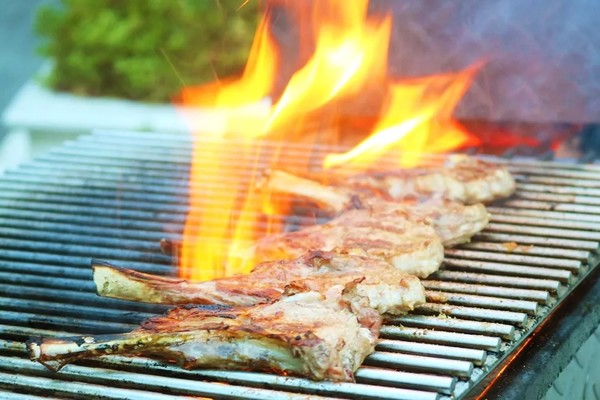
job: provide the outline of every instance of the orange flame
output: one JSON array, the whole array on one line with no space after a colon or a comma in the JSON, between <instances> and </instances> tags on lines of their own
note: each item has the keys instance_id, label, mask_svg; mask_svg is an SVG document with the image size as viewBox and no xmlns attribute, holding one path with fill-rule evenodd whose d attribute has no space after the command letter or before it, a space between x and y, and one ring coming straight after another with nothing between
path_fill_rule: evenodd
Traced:
<instances>
[{"instance_id":1,"label":"orange flame","mask_svg":"<svg viewBox=\"0 0 600 400\"><path fill-rule=\"evenodd\" d=\"M299 117L322 107L336 99L354 96L370 82L376 82L386 74L387 64L387 48L383 53L381 44L389 42L391 27L391 18L387 17L381 20L367 18L368 1L354 1L351 7L338 1L321 1L316 3L313 15L313 25L315 29L316 44L314 53L308 62L293 75L276 105L275 105L267 128L272 129L276 126L293 121ZM338 6L332 10L332 5Z\"/></svg>"},{"instance_id":2,"label":"orange flame","mask_svg":"<svg viewBox=\"0 0 600 400\"><path fill-rule=\"evenodd\" d=\"M377 111L376 118L366 124L371 133L368 138L347 153L327 155L322 167L330 168L346 165L366 169L391 149L400 150L404 153L445 152L461 146L476 144L475 139L450 118L453 110L465 92L480 64L459 72L396 82L388 77L387 56L392 24L391 15L380 17L368 14L368 0L322 0L311 2L309 13L305 7L279 0L274 0L303 10L299 23L308 22L310 26L300 26L301 33L309 30L314 40L314 48L307 60L291 77L278 100L271 106L268 98L274 91L281 57L269 28L270 14L268 9L258 28L243 75L239 78L186 89L182 93L183 102L188 106L209 109L219 117L211 123L203 116L191 119L197 133L190 177L190 209L184 230L180 262L181 276L189 280L204 280L250 271L253 260L244 260L242 249L254 239L259 223L270 232L280 229L271 217L275 204L264 204L270 194L258 193L253 181L263 169L286 161L279 151L264 152L257 139L267 136L281 138L284 132L286 137L304 135L305 141L316 128L330 136L343 134L344 107L362 108L364 102ZM403 156L399 161L403 167L415 161ZM231 164L233 150L236 162ZM307 49L303 42L300 49Z\"/></svg>"},{"instance_id":3,"label":"orange flame","mask_svg":"<svg viewBox=\"0 0 600 400\"><path fill-rule=\"evenodd\" d=\"M240 272L238 263L232 261L229 250L234 248L229 243L233 237L239 243L252 240L252 220L243 215L239 216L239 191L243 191L241 185L245 172L244 168L252 163L253 152L249 140L240 151L243 159L239 160L240 164L233 164L224 157L231 149L230 137L244 131L248 140L261 132L263 124L256 103L268 95L272 88L276 73L278 58L268 26L269 17L266 13L260 22L243 75L240 79L227 82L216 82L202 87L185 89L182 93L183 104L198 107L211 107L224 115L219 124L204 124L202 120L193 123L203 132L196 135L190 177L189 211L184 229L180 261L180 275L184 278L193 281L207 280ZM248 215L252 214L260 204L255 195L251 194L245 196L241 209Z\"/></svg>"},{"instance_id":4,"label":"orange flame","mask_svg":"<svg viewBox=\"0 0 600 400\"><path fill-rule=\"evenodd\" d=\"M324 167L349 166L364 168L369 166L391 149L400 150L399 165L403 167L410 167L416 164L423 153L441 153L465 146L475 146L479 144L478 138L470 134L451 118L451 114L469 87L474 75L482 65L478 63L458 73L441 75L390 83L388 98L381 117L370 136L346 153L327 155L324 160Z\"/></svg>"}]
</instances>

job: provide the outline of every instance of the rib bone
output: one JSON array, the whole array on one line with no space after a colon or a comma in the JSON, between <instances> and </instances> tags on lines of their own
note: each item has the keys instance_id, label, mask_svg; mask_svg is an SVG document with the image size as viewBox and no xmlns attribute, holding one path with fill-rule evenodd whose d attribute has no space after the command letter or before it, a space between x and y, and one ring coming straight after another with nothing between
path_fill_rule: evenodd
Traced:
<instances>
[{"instance_id":1,"label":"rib bone","mask_svg":"<svg viewBox=\"0 0 600 400\"><path fill-rule=\"evenodd\" d=\"M329 302L318 292L309 292L283 298L275 303L242 308L211 310L199 307L182 307L171 310L167 315L152 318L144 323L141 328L127 334L77 338L53 339L29 342L28 347L31 358L55 370L75 360L114 354L133 356L146 356L167 361L174 361L185 368L247 369L298 375L317 380L353 381L353 374L367 355L373 352L381 320L370 329L361 325L355 315L346 307L335 302Z\"/></svg>"},{"instance_id":2,"label":"rib bone","mask_svg":"<svg viewBox=\"0 0 600 400\"><path fill-rule=\"evenodd\" d=\"M131 270L114 267L106 263L94 262L94 280L99 294L103 296L135 301L169 304L211 304L235 306L247 306L277 300L287 291L317 291L331 299L346 298L348 303L353 304L353 295L367 300L370 307L379 313L402 314L425 302L425 292L418 278L403 273L384 262L356 256L340 255L324 252L314 252L295 260L267 262L257 265L251 273L210 281L192 283L180 279L159 277Z\"/></svg>"}]
</instances>

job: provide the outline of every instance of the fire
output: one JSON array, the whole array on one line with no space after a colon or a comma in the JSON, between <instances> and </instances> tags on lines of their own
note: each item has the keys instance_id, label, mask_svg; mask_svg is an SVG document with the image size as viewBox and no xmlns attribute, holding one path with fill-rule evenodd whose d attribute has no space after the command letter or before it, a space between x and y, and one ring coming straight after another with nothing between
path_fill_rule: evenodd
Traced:
<instances>
[{"instance_id":1,"label":"fire","mask_svg":"<svg viewBox=\"0 0 600 400\"><path fill-rule=\"evenodd\" d=\"M190 210L185 223L180 259L180 276L192 281L208 280L241 272L239 262L233 262L234 256L229 254L235 247L230 245L233 237L238 245L252 240L252 222L248 216L254 212L260 203L254 193L246 193L240 207L239 198L245 172L244 167L250 165L252 156L251 139L262 131L263 121L260 117L260 101L270 93L276 75L277 55L268 26L269 15L265 14L260 23L241 79L225 82L217 82L198 88L188 88L182 92L183 103L191 107L211 107L226 117L222 119L220 124L204 125L197 137L192 156L189 198ZM240 160L241 165L233 164L224 156L231 150L230 136L237 136L238 131L244 131L245 145L241 150L244 160ZM240 208L246 212L246 216L236 213ZM223 190L222 184L230 185L229 190Z\"/></svg>"},{"instance_id":2,"label":"fire","mask_svg":"<svg viewBox=\"0 0 600 400\"><path fill-rule=\"evenodd\" d=\"M368 168L389 150L399 150L404 154L437 153L476 143L475 139L450 117L480 66L476 65L459 72L401 81L388 77L387 56L392 24L391 15L377 16L368 14L368 0L345 1L339 0L321 0L301 5L292 2L287 6L304 8L299 29L315 41L306 63L292 75L274 105L269 99L275 90L281 56L269 27L269 10L265 13L257 31L244 72L240 78L221 81L183 91L182 98L185 106L209 108L218 116L217 123L198 118L191 120L196 131L190 179L190 209L184 230L180 261L181 277L196 281L249 272L253 263L243 254L255 238L258 225L269 234L281 229L273 217L287 205L264 201L270 194L261 192L256 183L265 167L285 166L286 158L280 147L270 145L269 149L261 148L261 138L280 143L286 140L313 140L317 137L328 145L347 132L345 123L357 109L375 110L374 117L358 123L372 133L353 149L345 153L328 155L323 161L323 169L349 165L355 168ZM416 157L399 157L399 166L413 165ZM236 162L231 164L233 150Z\"/></svg>"},{"instance_id":3,"label":"fire","mask_svg":"<svg viewBox=\"0 0 600 400\"><path fill-rule=\"evenodd\" d=\"M340 154L330 154L325 157L324 167L348 166L362 168L367 168L392 149L400 151L398 162L401 167L413 167L418 161L422 153L441 153L465 146L475 146L479 144L478 138L470 134L456 122L452 120L451 114L471 83L474 75L481 65L477 64L455 74L446 74L411 80L389 83L389 90L382 116L376 125L371 135L348 152Z\"/></svg>"}]
</instances>

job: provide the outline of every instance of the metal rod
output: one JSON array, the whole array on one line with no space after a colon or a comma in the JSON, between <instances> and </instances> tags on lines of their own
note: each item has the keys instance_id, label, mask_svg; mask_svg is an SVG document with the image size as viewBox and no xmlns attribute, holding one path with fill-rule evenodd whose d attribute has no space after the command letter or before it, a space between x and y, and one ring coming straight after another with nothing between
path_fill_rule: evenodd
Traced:
<instances>
[{"instance_id":1,"label":"metal rod","mask_svg":"<svg viewBox=\"0 0 600 400\"><path fill-rule=\"evenodd\" d=\"M166 311L167 307L162 305L148 304L144 303L127 301L97 296L95 293L77 291L79 290L74 286L72 290L62 289L58 292L61 301L66 304L79 304L110 309L136 311L156 314ZM14 299L21 298L42 301L47 301L51 302L57 300L57 290L52 288L32 287L17 285L0 284L0 295Z\"/></svg>"},{"instance_id":2,"label":"metal rod","mask_svg":"<svg viewBox=\"0 0 600 400\"><path fill-rule=\"evenodd\" d=\"M0 272L0 282L13 285L16 284L28 284L37 287L50 287L59 290L71 290L75 289L81 291L95 292L95 285L91 279L80 279L64 278L59 281L55 281L55 279L48 279L48 277L33 275L20 274L18 275L1 271ZM92 273L89 269L88 273Z\"/></svg>"},{"instance_id":3,"label":"metal rod","mask_svg":"<svg viewBox=\"0 0 600 400\"><path fill-rule=\"evenodd\" d=\"M541 219L538 217L531 217L507 215L496 215L492 214L490 220L493 222L508 224L518 224L536 226L541 226L553 228L560 228L595 231L600 230L597 223L589 222L588 223L580 221L571 221L548 219ZM586 239L593 239L592 236Z\"/></svg>"},{"instance_id":4,"label":"metal rod","mask_svg":"<svg viewBox=\"0 0 600 400\"><path fill-rule=\"evenodd\" d=\"M585 204L590 205L600 205L600 198L590 196L582 195L563 194L551 193L542 193L535 191L531 192L523 190L520 190L514 195L519 198L543 201L557 202L566 203Z\"/></svg>"},{"instance_id":5,"label":"metal rod","mask_svg":"<svg viewBox=\"0 0 600 400\"><path fill-rule=\"evenodd\" d=\"M132 231L146 232L153 233L158 236L167 235L171 232L178 232L182 229L180 223L174 224L164 221L161 222L144 220L124 219L115 218L115 215L109 216L102 218L95 216L55 212L45 212L25 210L21 209L17 214L24 220L32 225L32 228L43 227L45 223L56 223L70 225L79 225L84 229L108 227L126 231L128 233ZM2 222L8 226L12 225L15 218L15 211L11 209L0 209L0 218L2 218Z\"/></svg>"},{"instance_id":6,"label":"metal rod","mask_svg":"<svg viewBox=\"0 0 600 400\"><path fill-rule=\"evenodd\" d=\"M22 390L38 392L42 394L46 397L46 394L68 394L80 399L94 397L110 399L126 399L155 400L183 399L183 397L131 389L123 389L111 386L91 384L80 382L67 381L36 376L19 375L12 373L6 373L0 372L0 387L6 385ZM185 399L190 399L186 395Z\"/></svg>"},{"instance_id":7,"label":"metal rod","mask_svg":"<svg viewBox=\"0 0 600 400\"><path fill-rule=\"evenodd\" d=\"M19 250L9 250L3 249L0 252L0 259L7 262L14 260L19 260L23 262L27 262L44 264L48 264L56 266L69 266L89 268L91 257L96 256L91 252L87 257L52 254L48 253L23 251ZM161 275L172 274L177 271L170 265L160 264L150 261L142 262L134 261L113 257L97 257L113 264L119 265L149 273ZM112 256L118 256L121 254L117 252Z\"/></svg>"},{"instance_id":8,"label":"metal rod","mask_svg":"<svg viewBox=\"0 0 600 400\"><path fill-rule=\"evenodd\" d=\"M529 245L553 246L557 248L562 248L593 251L598 251L598 243L593 241L575 240L546 237L530 236L515 234L494 233L485 231L474 236L474 240L484 241L501 242L509 244L514 243Z\"/></svg>"},{"instance_id":9,"label":"metal rod","mask_svg":"<svg viewBox=\"0 0 600 400\"><path fill-rule=\"evenodd\" d=\"M0 324L13 324L31 326L36 326L53 329L65 329L80 333L87 333L91 332L102 333L122 333L132 331L136 325L113 322L107 325L106 321L97 321L79 318L52 316L42 315L20 312L3 311L0 315Z\"/></svg>"},{"instance_id":10,"label":"metal rod","mask_svg":"<svg viewBox=\"0 0 600 400\"><path fill-rule=\"evenodd\" d=\"M3 191L54 194L70 196L85 196L99 198L116 198L129 200L148 201L148 194L152 194L152 201L171 203L179 199L187 200L189 193L189 188L173 184L161 185L132 186L120 184L116 181L99 181L91 180L83 185L81 179L73 178L69 179L64 177L32 175L14 173L3 176L0 187Z\"/></svg>"},{"instance_id":11,"label":"metal rod","mask_svg":"<svg viewBox=\"0 0 600 400\"><path fill-rule=\"evenodd\" d=\"M447 258L443 261L445 266L473 272L489 272L503 274L511 274L517 276L521 276L538 277L542 279L552 279L564 282L569 282L573 276L571 271L551 268L531 267L527 266L479 261Z\"/></svg>"},{"instance_id":12,"label":"metal rod","mask_svg":"<svg viewBox=\"0 0 600 400\"><path fill-rule=\"evenodd\" d=\"M600 190L595 188L588 188L576 186L565 186L549 185L533 184L521 183L519 185L519 189L524 191L535 192L547 193L560 194L581 195L588 196L596 196L600 198Z\"/></svg>"},{"instance_id":13,"label":"metal rod","mask_svg":"<svg viewBox=\"0 0 600 400\"><path fill-rule=\"evenodd\" d=\"M170 257L160 253L158 246L154 253L123 249L105 248L97 246L85 245L81 245L70 243L66 244L49 242L41 242L33 240L20 240L16 239L0 238L0 249L16 249L21 251L37 253L38 252L44 252L58 254L62 254L66 256L80 256L87 257L88 263L90 257L95 258L113 258L118 257L118 259L144 261L150 263L169 265L172 261ZM2 255L6 258L6 253Z\"/></svg>"},{"instance_id":14,"label":"metal rod","mask_svg":"<svg viewBox=\"0 0 600 400\"><path fill-rule=\"evenodd\" d=\"M587 262L590 256L590 252L586 251L565 249L561 249L538 246L522 245L513 242L511 243L476 242L471 242L460 246L460 248L476 250L493 251L502 253L521 254L536 255L548 257L573 259ZM494 218L494 214L492 214L492 221ZM514 217L518 219L520 217Z\"/></svg>"},{"instance_id":15,"label":"metal rod","mask_svg":"<svg viewBox=\"0 0 600 400\"><path fill-rule=\"evenodd\" d=\"M411 378L405 382L401 382L406 386L414 388L422 388L426 390L435 390L447 394L451 394L456 384L455 378L448 379L442 376L435 377L435 375L413 374L409 376L404 372L371 368L360 368L355 375L358 382L380 385L397 385L399 381L405 377Z\"/></svg>"},{"instance_id":16,"label":"metal rod","mask_svg":"<svg viewBox=\"0 0 600 400\"><path fill-rule=\"evenodd\" d=\"M486 336L469 334L417 328L392 326L384 325L381 329L382 338L388 338L418 341L456 346L462 346L468 348L481 349L496 352L500 349L501 338Z\"/></svg>"},{"instance_id":17,"label":"metal rod","mask_svg":"<svg viewBox=\"0 0 600 400\"><path fill-rule=\"evenodd\" d=\"M175 241L181 241L181 235L177 233L169 233L168 227L163 224L157 223L156 226L161 228L155 231L135 229L130 227L137 225L133 220L132 225L122 226L117 228L100 226L96 224L92 226L75 222L71 223L67 223L47 221L39 221L28 219L27 216L11 218L3 216L0 211L0 227L7 229L13 229L14 235L22 235L22 230L61 233L75 235L80 235L80 237L87 238L93 236L108 238L121 238L142 241L147 244L150 242L158 243L161 239L169 239ZM181 230L181 226L177 225L171 232L177 232ZM52 235L47 239L53 239ZM139 225L145 225L144 223L140 223ZM65 220L70 219L66 216Z\"/></svg>"},{"instance_id":18,"label":"metal rod","mask_svg":"<svg viewBox=\"0 0 600 400\"><path fill-rule=\"evenodd\" d=\"M502 287L459 283L453 282L429 280L423 280L422 283L426 289L443 291L482 295L531 300L542 303L546 303L550 299L550 295L547 291L524 289L506 288Z\"/></svg>"},{"instance_id":19,"label":"metal rod","mask_svg":"<svg viewBox=\"0 0 600 400\"><path fill-rule=\"evenodd\" d=\"M377 345L377 350L381 351L409 353L435 357L439 357L470 361L475 365L480 366L486 361L486 352L482 350L440 345L425 343L412 342L397 340L392 340L380 339Z\"/></svg>"},{"instance_id":20,"label":"metal rod","mask_svg":"<svg viewBox=\"0 0 600 400\"><path fill-rule=\"evenodd\" d=\"M66 233L47 230L40 231L31 229L2 228L2 233L5 238L15 240L55 243L63 245L71 244L88 246L92 249L95 247L105 247L111 250L113 254L120 253L123 249L141 251L149 253L157 250L160 235L156 235L156 239L153 241L133 239L128 237L110 236L106 237L101 235L99 231L95 232L91 231L92 235L82 235L78 233Z\"/></svg>"},{"instance_id":21,"label":"metal rod","mask_svg":"<svg viewBox=\"0 0 600 400\"><path fill-rule=\"evenodd\" d=\"M387 374L390 379L383 381L383 386L376 386L359 383L318 382L300 378L261 373L211 370L183 370L175 366L144 358L135 358L112 356L105 356L100 358L100 365L115 368L131 369L146 373L149 369L156 373L166 372L169 376L182 377L197 380L213 379L223 383L273 388L283 390L292 390L312 394L342 395L353 398L418 399L422 396L429 398L433 393L423 393L422 390L431 390L449 394L454 387L457 379L447 376L420 374L405 372L396 372L388 375L388 370L369 368L359 368L355 375L358 381L362 381L358 375L370 376L369 372L363 373L362 370L372 370ZM387 387L388 385L408 387L413 389L407 389Z\"/></svg>"},{"instance_id":22,"label":"metal rod","mask_svg":"<svg viewBox=\"0 0 600 400\"><path fill-rule=\"evenodd\" d=\"M572 239L583 239L597 242L600 241L600 232L593 232L577 230L560 229L556 229L544 227L518 226L493 222L488 224L486 230L494 232L511 233L516 232L520 232L520 234L534 235L548 237L556 237Z\"/></svg>"},{"instance_id":23,"label":"metal rod","mask_svg":"<svg viewBox=\"0 0 600 400\"><path fill-rule=\"evenodd\" d=\"M576 170L585 171L600 171L599 165L589 164L582 164L573 159L566 159L559 162L545 161L534 158L525 158L506 160L498 158L494 158L494 162L508 164L515 166L532 167L542 167L545 169Z\"/></svg>"},{"instance_id":24,"label":"metal rod","mask_svg":"<svg viewBox=\"0 0 600 400\"><path fill-rule=\"evenodd\" d=\"M553 169L543 168L527 167L515 166L507 165L510 171L518 174L537 175L552 177L556 177L578 179L600 180L600 173L595 171L582 171L563 169Z\"/></svg>"},{"instance_id":25,"label":"metal rod","mask_svg":"<svg viewBox=\"0 0 600 400\"><path fill-rule=\"evenodd\" d=\"M512 215L517 216L532 217L540 219L560 220L586 222L600 222L600 216L591 214L574 213L553 211L543 210L539 210L527 208L497 207L495 206L486 207L492 215Z\"/></svg>"},{"instance_id":26,"label":"metal rod","mask_svg":"<svg viewBox=\"0 0 600 400\"><path fill-rule=\"evenodd\" d=\"M507 299L503 298L454 293L434 291L426 291L427 300L431 302L445 303L488 308L518 311L525 312L531 315L535 315L538 311L538 303L531 301Z\"/></svg>"},{"instance_id":27,"label":"metal rod","mask_svg":"<svg viewBox=\"0 0 600 400\"><path fill-rule=\"evenodd\" d=\"M430 279L435 278L442 279L448 281L454 281L474 283L490 285L497 285L511 287L526 288L543 290L547 290L555 293L561 287L561 283L557 280L541 279L518 277L503 275L494 275L444 270L440 270L430 277Z\"/></svg>"},{"instance_id":28,"label":"metal rod","mask_svg":"<svg viewBox=\"0 0 600 400\"><path fill-rule=\"evenodd\" d=\"M554 258L524 255L517 254L495 253L480 251L457 249L445 249L445 255L454 257L474 259L490 261L507 262L519 264L566 269L577 271L581 266L581 262L578 260L558 259ZM490 223L492 231L495 225Z\"/></svg>"},{"instance_id":29,"label":"metal rod","mask_svg":"<svg viewBox=\"0 0 600 400\"><path fill-rule=\"evenodd\" d=\"M0 297L0 309L17 313L25 313L41 315L78 318L83 319L92 319L95 321L107 321L130 324L137 324L153 315L145 313L135 312L93 307L75 304L70 304L46 302L41 302L38 300L31 300L15 299Z\"/></svg>"},{"instance_id":30,"label":"metal rod","mask_svg":"<svg viewBox=\"0 0 600 400\"><path fill-rule=\"evenodd\" d=\"M26 340L33 336L38 337L59 337L76 336L78 333L56 330L51 330L12 325L0 324L0 335L7 337L18 337L24 339L23 342L18 342L21 346L21 350L25 353L25 339ZM14 347L14 341L10 340L0 340L0 350L7 346L7 343L12 343L11 347Z\"/></svg>"},{"instance_id":31,"label":"metal rod","mask_svg":"<svg viewBox=\"0 0 600 400\"><path fill-rule=\"evenodd\" d=\"M76 279L90 280L92 276L91 270L81 268L66 266L38 265L39 264L16 261L10 261L0 260L0 271L7 272L11 274L38 275L44 276L53 279L56 277L66 277Z\"/></svg>"},{"instance_id":32,"label":"metal rod","mask_svg":"<svg viewBox=\"0 0 600 400\"><path fill-rule=\"evenodd\" d=\"M457 318L463 318L487 321L508 323L520 326L524 325L528 319L528 315L525 313L501 310L492 310L484 308L480 308L454 305L439 303L433 303L429 302L416 308L416 312L425 314L444 315Z\"/></svg>"},{"instance_id":33,"label":"metal rod","mask_svg":"<svg viewBox=\"0 0 600 400\"><path fill-rule=\"evenodd\" d=\"M43 393L39 396L14 392L11 392L0 389L0 400L37 400L41 399L48 400L60 400L56 397L50 397L43 394Z\"/></svg>"},{"instance_id":34,"label":"metal rod","mask_svg":"<svg viewBox=\"0 0 600 400\"><path fill-rule=\"evenodd\" d=\"M494 336L498 336L508 340L512 340L515 330L513 326L504 324L466 320L451 318L442 318L438 316L408 315L387 318L385 323L392 324L398 324L404 326L420 327L438 329L442 329L447 331L451 331L480 334Z\"/></svg>"},{"instance_id":35,"label":"metal rod","mask_svg":"<svg viewBox=\"0 0 600 400\"><path fill-rule=\"evenodd\" d=\"M520 200L516 199L506 201L504 204L509 207L526 208L542 210L568 212L590 214L600 214L600 206L592 206L566 203L568 204L528 200Z\"/></svg>"},{"instance_id":36,"label":"metal rod","mask_svg":"<svg viewBox=\"0 0 600 400\"><path fill-rule=\"evenodd\" d=\"M525 182L534 183L552 186L574 186L586 188L600 188L600 182L596 180L579 179L569 178L561 178L542 176L523 176L515 178L520 182Z\"/></svg>"},{"instance_id":37,"label":"metal rod","mask_svg":"<svg viewBox=\"0 0 600 400\"><path fill-rule=\"evenodd\" d=\"M65 366L58 375L52 374L41 365L30 361L12 357L0 357L0 368L8 368L11 372L22 371L67 379L70 381L62 380L55 384L49 383L54 390L68 392L70 385L75 384L78 390L85 390L85 387L95 388L102 387L104 392L91 393L90 395L102 396L102 394L115 389L114 385L125 384L130 387L153 391L149 397L146 393L144 398L152 399L156 391L183 394L194 394L204 396L216 395L241 398L253 398L258 400L267 399L305 399L306 397L300 394L285 393L262 389L243 387L168 377L134 373L102 368L94 368L72 365ZM109 390L106 386L97 386L97 382L112 383ZM21 379L30 380L24 375L17 375L16 383L21 382ZM85 382L85 386L76 381L78 381ZM37 377L31 379L44 379Z\"/></svg>"},{"instance_id":38,"label":"metal rod","mask_svg":"<svg viewBox=\"0 0 600 400\"><path fill-rule=\"evenodd\" d=\"M366 365L387 367L401 370L445 374L466 378L470 376L473 370L473 363L459 360L451 360L443 358L422 356L406 354L402 354L378 351L370 355L366 359Z\"/></svg>"}]
</instances>

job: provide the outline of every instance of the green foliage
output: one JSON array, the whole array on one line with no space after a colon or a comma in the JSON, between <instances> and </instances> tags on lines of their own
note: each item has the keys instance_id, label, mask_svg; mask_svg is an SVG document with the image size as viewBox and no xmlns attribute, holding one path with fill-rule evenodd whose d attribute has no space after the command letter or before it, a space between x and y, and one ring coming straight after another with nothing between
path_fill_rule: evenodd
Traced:
<instances>
[{"instance_id":1,"label":"green foliage","mask_svg":"<svg viewBox=\"0 0 600 400\"><path fill-rule=\"evenodd\" d=\"M40 51L53 61L54 68L47 80L48 85L55 89L85 95L108 96L159 102L167 101L183 87L213 80L218 76L223 77L242 71L259 17L257 0L250 0L245 5L243 0L62 0L58 6L45 5L39 9L36 21L36 32L46 39Z\"/></svg>"}]
</instances>

